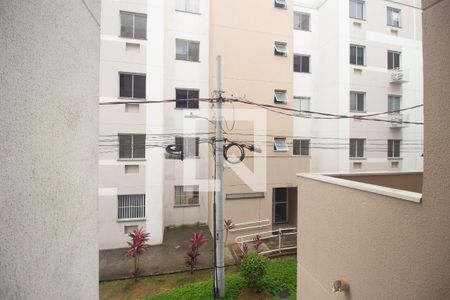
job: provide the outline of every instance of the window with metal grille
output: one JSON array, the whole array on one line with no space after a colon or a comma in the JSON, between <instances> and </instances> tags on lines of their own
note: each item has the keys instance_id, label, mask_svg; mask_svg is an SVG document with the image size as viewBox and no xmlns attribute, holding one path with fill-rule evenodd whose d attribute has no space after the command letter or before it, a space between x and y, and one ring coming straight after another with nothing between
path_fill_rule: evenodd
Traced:
<instances>
[{"instance_id":1,"label":"window with metal grille","mask_svg":"<svg viewBox=\"0 0 450 300\"><path fill-rule=\"evenodd\" d=\"M349 4L349 8L350 10L349 15L351 18L363 20L365 19L365 1L363 0L350 0Z\"/></svg>"},{"instance_id":2,"label":"window with metal grille","mask_svg":"<svg viewBox=\"0 0 450 300\"><path fill-rule=\"evenodd\" d=\"M393 95L389 95L388 98L388 112L394 114L398 114L401 112L397 112L401 109L401 96Z\"/></svg>"},{"instance_id":3,"label":"window with metal grille","mask_svg":"<svg viewBox=\"0 0 450 300\"><path fill-rule=\"evenodd\" d=\"M197 41L193 41L180 39L176 39L176 59L179 60L193 61L198 62L199 60L199 47L200 43Z\"/></svg>"},{"instance_id":4,"label":"window with metal grille","mask_svg":"<svg viewBox=\"0 0 450 300\"><path fill-rule=\"evenodd\" d=\"M186 158L199 157L199 137L175 137L175 144L181 146L182 146L183 152L183 158Z\"/></svg>"},{"instance_id":5,"label":"window with metal grille","mask_svg":"<svg viewBox=\"0 0 450 300\"><path fill-rule=\"evenodd\" d=\"M310 14L298 12L294 12L294 29L306 31L310 31Z\"/></svg>"},{"instance_id":6,"label":"window with metal grille","mask_svg":"<svg viewBox=\"0 0 450 300\"><path fill-rule=\"evenodd\" d=\"M389 51L387 53L387 65L388 69L392 70L393 69L400 69L400 62L401 52Z\"/></svg>"},{"instance_id":7,"label":"window with metal grille","mask_svg":"<svg viewBox=\"0 0 450 300\"><path fill-rule=\"evenodd\" d=\"M128 195L118 195L118 220L126 220L145 219L145 194L130 194Z\"/></svg>"},{"instance_id":8,"label":"window with metal grille","mask_svg":"<svg viewBox=\"0 0 450 300\"><path fill-rule=\"evenodd\" d=\"M293 142L293 155L303 155L308 156L310 153L310 140L308 139L294 139Z\"/></svg>"},{"instance_id":9,"label":"window with metal grille","mask_svg":"<svg viewBox=\"0 0 450 300\"><path fill-rule=\"evenodd\" d=\"M192 185L190 186L175 186L175 206L182 206L199 205L199 186L197 185Z\"/></svg>"},{"instance_id":10,"label":"window with metal grille","mask_svg":"<svg viewBox=\"0 0 450 300\"><path fill-rule=\"evenodd\" d=\"M365 101L366 93L362 92L351 91L350 94L350 111L353 112L365 112Z\"/></svg>"},{"instance_id":11,"label":"window with metal grille","mask_svg":"<svg viewBox=\"0 0 450 300\"><path fill-rule=\"evenodd\" d=\"M183 89L176 89L176 108L186 108L195 109L199 108L199 99L198 101L199 95L199 91L197 90ZM191 99L196 99L194 100L189 100Z\"/></svg>"},{"instance_id":12,"label":"window with metal grille","mask_svg":"<svg viewBox=\"0 0 450 300\"><path fill-rule=\"evenodd\" d=\"M288 151L288 147L287 143L286 138L285 138L279 137L281 138L274 138L274 150L277 151L283 152Z\"/></svg>"},{"instance_id":13,"label":"window with metal grille","mask_svg":"<svg viewBox=\"0 0 450 300\"><path fill-rule=\"evenodd\" d=\"M283 42L275 42L274 45L274 55L281 56L287 56L288 54L288 52L287 43Z\"/></svg>"},{"instance_id":14,"label":"window with metal grille","mask_svg":"<svg viewBox=\"0 0 450 300\"><path fill-rule=\"evenodd\" d=\"M387 154L388 158L399 158L400 156L400 152L401 140L388 140L388 150Z\"/></svg>"},{"instance_id":15,"label":"window with metal grille","mask_svg":"<svg viewBox=\"0 0 450 300\"><path fill-rule=\"evenodd\" d=\"M350 139L349 157L352 158L363 158L365 153L364 154L365 143L365 139Z\"/></svg>"},{"instance_id":16,"label":"window with metal grille","mask_svg":"<svg viewBox=\"0 0 450 300\"><path fill-rule=\"evenodd\" d=\"M294 55L294 72L309 73L310 73L310 57L309 55L305 55L298 54Z\"/></svg>"},{"instance_id":17,"label":"window with metal grille","mask_svg":"<svg viewBox=\"0 0 450 300\"><path fill-rule=\"evenodd\" d=\"M140 159L145 158L145 150L146 134L118 134L119 142L119 158L124 159Z\"/></svg>"},{"instance_id":18,"label":"window with metal grille","mask_svg":"<svg viewBox=\"0 0 450 300\"><path fill-rule=\"evenodd\" d=\"M399 9L394 8L390 7L387 7L387 25L395 27L400 27L400 18L401 10Z\"/></svg>"},{"instance_id":19,"label":"window with metal grille","mask_svg":"<svg viewBox=\"0 0 450 300\"><path fill-rule=\"evenodd\" d=\"M185 12L196 13L198 14L200 12L199 1L200 0L176 0L176 10L179 11Z\"/></svg>"},{"instance_id":20,"label":"window with metal grille","mask_svg":"<svg viewBox=\"0 0 450 300\"><path fill-rule=\"evenodd\" d=\"M359 65L365 65L365 48L364 46L354 45L350 45L350 64Z\"/></svg>"},{"instance_id":21,"label":"window with metal grille","mask_svg":"<svg viewBox=\"0 0 450 300\"><path fill-rule=\"evenodd\" d=\"M146 99L146 75L144 74L122 73L119 73L120 85L120 97L138 99Z\"/></svg>"},{"instance_id":22,"label":"window with metal grille","mask_svg":"<svg viewBox=\"0 0 450 300\"><path fill-rule=\"evenodd\" d=\"M121 24L121 31L120 36L122 37L138 39L146 39L147 19L147 15L138 13L128 12L122 11L120 12Z\"/></svg>"}]
</instances>

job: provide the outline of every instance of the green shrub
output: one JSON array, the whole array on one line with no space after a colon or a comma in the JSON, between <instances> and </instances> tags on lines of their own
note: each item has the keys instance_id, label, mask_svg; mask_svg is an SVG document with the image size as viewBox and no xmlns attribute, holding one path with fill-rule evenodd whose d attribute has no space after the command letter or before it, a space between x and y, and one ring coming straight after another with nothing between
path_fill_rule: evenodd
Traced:
<instances>
[{"instance_id":1,"label":"green shrub","mask_svg":"<svg viewBox=\"0 0 450 300\"><path fill-rule=\"evenodd\" d=\"M212 299L213 281L209 280L210 281L200 282L185 285L178 288L173 289L167 292L163 293L147 298L147 300L181 300L185 299L194 300L203 300ZM228 300L237 299L240 292L245 286L245 282L239 274L234 274L227 277L226 282L226 294L224 300Z\"/></svg>"},{"instance_id":2,"label":"green shrub","mask_svg":"<svg viewBox=\"0 0 450 300\"><path fill-rule=\"evenodd\" d=\"M242 262L240 269L242 275L247 283L248 287L253 288L257 288L255 289L261 290L262 285L262 281L267 272L268 268L269 260L264 256L255 252L251 252L245 256Z\"/></svg>"}]
</instances>

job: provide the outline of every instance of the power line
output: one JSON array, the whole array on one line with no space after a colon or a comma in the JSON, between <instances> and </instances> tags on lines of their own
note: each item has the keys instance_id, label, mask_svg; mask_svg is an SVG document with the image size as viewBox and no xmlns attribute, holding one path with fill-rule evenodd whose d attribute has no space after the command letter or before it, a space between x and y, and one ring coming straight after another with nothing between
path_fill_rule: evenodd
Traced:
<instances>
[{"instance_id":1,"label":"power line","mask_svg":"<svg viewBox=\"0 0 450 300\"><path fill-rule=\"evenodd\" d=\"M246 104L260 107L273 112L294 117L306 118L315 119L350 119L370 121L374 121L391 123L406 124L423 125L423 122L402 121L381 119L375 118L367 118L367 116L358 115L345 115L328 113L306 110L300 110L286 107L282 107L269 104L264 104L253 102L253 101L234 98L229 98L228 101L234 101ZM409 110L421 107L424 105L422 104L402 109L384 112L373 114L367 115L370 116L376 116L395 113ZM303 114L316 114L321 116L321 117L302 115ZM294 112L298 114L290 114L282 112L285 111ZM277 111L278 110L283 110L281 111Z\"/></svg>"},{"instance_id":2,"label":"power line","mask_svg":"<svg viewBox=\"0 0 450 300\"><path fill-rule=\"evenodd\" d=\"M111 105L130 104L153 104L172 103L178 101L195 101L208 102L215 101L218 99L216 98L191 98L187 99L174 99L154 100L133 100L121 101L103 102L99 102L99 105Z\"/></svg>"},{"instance_id":3,"label":"power line","mask_svg":"<svg viewBox=\"0 0 450 300\"><path fill-rule=\"evenodd\" d=\"M275 105L258 103L246 99L230 98L225 98L222 102L237 102L260 107L273 112L293 117L316 119L349 119L384 122L391 123L406 124L423 125L423 122L404 121L380 119L376 118L367 118L370 117L396 113L417 108L424 106L421 104L401 109L365 115L349 115L335 114L315 111L294 109L292 108L276 106ZM189 99L176 99L154 100L122 101L104 102L100 102L99 105L108 105L131 104L152 104L171 103L182 100L200 101L214 103L218 98L191 98ZM295 112L297 114L290 114L282 112L283 111ZM307 114L312 114L321 116L322 117L304 115Z\"/></svg>"}]
</instances>

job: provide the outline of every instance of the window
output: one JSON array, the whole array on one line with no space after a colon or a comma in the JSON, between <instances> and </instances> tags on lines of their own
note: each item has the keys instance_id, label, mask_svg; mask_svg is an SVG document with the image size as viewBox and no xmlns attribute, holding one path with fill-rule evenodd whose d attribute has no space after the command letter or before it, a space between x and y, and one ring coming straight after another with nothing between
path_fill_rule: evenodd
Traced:
<instances>
[{"instance_id":1,"label":"window","mask_svg":"<svg viewBox=\"0 0 450 300\"><path fill-rule=\"evenodd\" d=\"M275 90L274 93L274 102L277 103L286 103L288 102L287 91L285 90Z\"/></svg>"},{"instance_id":2,"label":"window","mask_svg":"<svg viewBox=\"0 0 450 300\"><path fill-rule=\"evenodd\" d=\"M176 89L176 108L181 108L198 109L199 107L199 99L198 101L199 95L199 91L197 90L181 89ZM190 99L196 99L194 100L188 100Z\"/></svg>"},{"instance_id":3,"label":"window","mask_svg":"<svg viewBox=\"0 0 450 300\"><path fill-rule=\"evenodd\" d=\"M399 158L400 156L400 150L401 140L388 140L388 154L387 152L388 158Z\"/></svg>"},{"instance_id":4,"label":"window","mask_svg":"<svg viewBox=\"0 0 450 300\"><path fill-rule=\"evenodd\" d=\"M400 69L400 60L401 52L389 51L387 53L387 65L389 70L396 69Z\"/></svg>"},{"instance_id":5,"label":"window","mask_svg":"<svg viewBox=\"0 0 450 300\"><path fill-rule=\"evenodd\" d=\"M182 146L183 152L183 158L187 158L198 157L199 155L199 138L197 137L175 137L175 144L181 146Z\"/></svg>"},{"instance_id":6,"label":"window","mask_svg":"<svg viewBox=\"0 0 450 300\"><path fill-rule=\"evenodd\" d=\"M401 10L399 9L388 7L387 8L387 25L395 27L400 27L400 16Z\"/></svg>"},{"instance_id":7,"label":"window","mask_svg":"<svg viewBox=\"0 0 450 300\"><path fill-rule=\"evenodd\" d=\"M281 8L286 9L287 7L287 1L285 0L275 0L274 3L274 7L279 8Z\"/></svg>"},{"instance_id":8,"label":"window","mask_svg":"<svg viewBox=\"0 0 450 300\"><path fill-rule=\"evenodd\" d=\"M293 142L293 155L309 155L310 151L310 140L308 139L294 139Z\"/></svg>"},{"instance_id":9,"label":"window","mask_svg":"<svg viewBox=\"0 0 450 300\"><path fill-rule=\"evenodd\" d=\"M303 13L299 12L294 12L294 29L306 31L310 31L310 14Z\"/></svg>"},{"instance_id":10,"label":"window","mask_svg":"<svg viewBox=\"0 0 450 300\"><path fill-rule=\"evenodd\" d=\"M121 21L121 31L120 36L122 37L138 39L146 39L147 19L147 15L143 14L134 13L121 11L120 13Z\"/></svg>"},{"instance_id":11,"label":"window","mask_svg":"<svg viewBox=\"0 0 450 300\"><path fill-rule=\"evenodd\" d=\"M401 108L401 96L391 95L389 95L388 98L388 112L390 113L397 114L400 112L398 112Z\"/></svg>"},{"instance_id":12,"label":"window","mask_svg":"<svg viewBox=\"0 0 450 300\"><path fill-rule=\"evenodd\" d=\"M349 2L350 8L350 12L349 14L351 18L353 18L363 20L365 19L365 1L363 0L350 0L350 4Z\"/></svg>"},{"instance_id":13,"label":"window","mask_svg":"<svg viewBox=\"0 0 450 300\"><path fill-rule=\"evenodd\" d=\"M310 73L310 56L306 55L294 55L294 72Z\"/></svg>"},{"instance_id":14,"label":"window","mask_svg":"<svg viewBox=\"0 0 450 300\"><path fill-rule=\"evenodd\" d=\"M354 45L350 45L350 64L359 65L364 65L365 63L365 47L363 46Z\"/></svg>"},{"instance_id":15,"label":"window","mask_svg":"<svg viewBox=\"0 0 450 300\"><path fill-rule=\"evenodd\" d=\"M120 89L120 97L138 99L146 99L146 75L140 74L123 73L119 73Z\"/></svg>"},{"instance_id":16,"label":"window","mask_svg":"<svg viewBox=\"0 0 450 300\"><path fill-rule=\"evenodd\" d=\"M146 134L118 134L119 142L119 158L124 159L138 159L145 158L145 154L146 144L145 146L146 138Z\"/></svg>"},{"instance_id":17,"label":"window","mask_svg":"<svg viewBox=\"0 0 450 300\"><path fill-rule=\"evenodd\" d=\"M364 156L365 139L350 139L350 143L349 156L351 158L363 158Z\"/></svg>"},{"instance_id":18,"label":"window","mask_svg":"<svg viewBox=\"0 0 450 300\"><path fill-rule=\"evenodd\" d=\"M362 92L358 92L352 91L350 93L350 111L353 112L365 112L365 101L366 93Z\"/></svg>"},{"instance_id":19,"label":"window","mask_svg":"<svg viewBox=\"0 0 450 300\"><path fill-rule=\"evenodd\" d=\"M310 100L312 100L308 97L294 97L294 100L295 108L301 111L310 111ZM298 112L297 115L308 115L311 113L305 112Z\"/></svg>"},{"instance_id":20,"label":"window","mask_svg":"<svg viewBox=\"0 0 450 300\"><path fill-rule=\"evenodd\" d=\"M118 220L123 220L144 219L145 217L145 194L132 194L130 195L118 195Z\"/></svg>"},{"instance_id":21,"label":"window","mask_svg":"<svg viewBox=\"0 0 450 300\"><path fill-rule=\"evenodd\" d=\"M176 10L178 11L194 13L198 13L200 12L199 5L199 0L176 0Z\"/></svg>"},{"instance_id":22,"label":"window","mask_svg":"<svg viewBox=\"0 0 450 300\"><path fill-rule=\"evenodd\" d=\"M288 151L288 147L287 145L286 138L274 138L274 150L277 151Z\"/></svg>"},{"instance_id":23,"label":"window","mask_svg":"<svg viewBox=\"0 0 450 300\"><path fill-rule=\"evenodd\" d=\"M274 47L274 54L278 56L287 56L288 54L287 44L283 42L275 42Z\"/></svg>"},{"instance_id":24,"label":"window","mask_svg":"<svg viewBox=\"0 0 450 300\"><path fill-rule=\"evenodd\" d=\"M199 47L200 43L195 41L191 41L179 39L176 39L176 59L179 60L194 61L198 62L199 60Z\"/></svg>"},{"instance_id":25,"label":"window","mask_svg":"<svg viewBox=\"0 0 450 300\"><path fill-rule=\"evenodd\" d=\"M195 205L199 205L199 186L197 185L194 185L190 186L175 186L175 206L184 206Z\"/></svg>"}]
</instances>

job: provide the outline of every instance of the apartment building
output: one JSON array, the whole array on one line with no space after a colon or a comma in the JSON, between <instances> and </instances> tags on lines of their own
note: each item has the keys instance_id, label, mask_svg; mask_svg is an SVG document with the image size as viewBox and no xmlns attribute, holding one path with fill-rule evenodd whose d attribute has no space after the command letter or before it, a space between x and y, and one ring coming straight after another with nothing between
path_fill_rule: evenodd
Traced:
<instances>
[{"instance_id":1,"label":"apartment building","mask_svg":"<svg viewBox=\"0 0 450 300\"><path fill-rule=\"evenodd\" d=\"M103 0L102 7L101 60L100 69L100 103L111 102L118 105L100 105L99 205L100 217L100 249L124 248L128 232L138 226L145 227L151 234L150 244L162 244L165 226L204 223L213 228L213 215L214 158L211 150L215 104L201 100L214 97L217 87L216 56L221 55L223 64L221 76L223 96L229 100L224 103L224 127L226 143L252 145L260 149L261 153L245 151L245 158L240 164L224 163L225 217L236 224L227 242L232 242L236 236L278 227L297 226L297 173L312 170L383 170L420 168L421 128L384 122L314 119L304 112L297 118L278 113L272 110L297 109L356 115L387 111L409 106L422 101L421 72L420 16L402 5L402 27L380 25L380 16L386 16L381 7L386 2L364 6L362 18L349 17L353 1L313 1L253 0L249 1L163 0ZM408 80L391 81L402 73L405 65L409 71ZM268 110L246 104L245 101L266 105L274 105L275 109ZM167 149L183 145L183 159ZM421 121L420 112L413 116L410 110L405 118ZM402 118L398 113L391 118Z\"/></svg>"},{"instance_id":2,"label":"apartment building","mask_svg":"<svg viewBox=\"0 0 450 300\"><path fill-rule=\"evenodd\" d=\"M100 106L100 169L99 173L100 249L124 247L128 232L139 226L151 233L151 244L162 244L164 227L170 225L206 223L208 194L199 191L199 186L187 181L207 177L207 169L200 167L207 162L208 144L200 144L198 133L207 131L208 125L185 120L184 115L194 112L201 116L207 109L207 103L185 100L190 98L209 97L208 74L209 9L207 0L200 6L198 1L112 1L104 0L102 6L101 62L100 67L100 102L125 101L129 104ZM166 153L164 147L170 144L183 144L188 149L183 160ZM185 99L167 103L140 104L140 100Z\"/></svg>"},{"instance_id":3,"label":"apartment building","mask_svg":"<svg viewBox=\"0 0 450 300\"><path fill-rule=\"evenodd\" d=\"M377 119L423 122L423 108L419 108L397 112L396 111L423 103L422 79L422 46L420 1L411 0L393 1L367 1L363 0L331 1L298 0L294 1L294 99L296 107L300 109L349 116L369 116L374 113L394 111L388 115L372 116ZM295 134L301 143L302 153L311 155L311 172L381 171L422 170L423 137L422 126L410 124L367 121L351 119L312 119L323 116L305 113L303 117L295 120Z\"/></svg>"}]
</instances>

